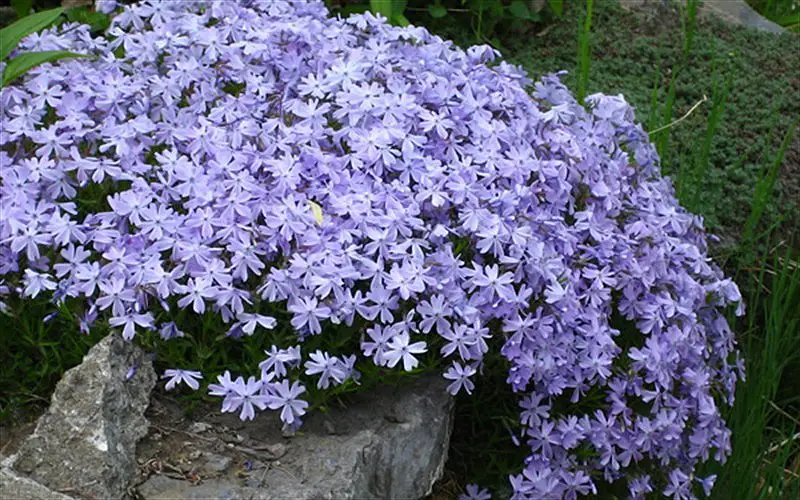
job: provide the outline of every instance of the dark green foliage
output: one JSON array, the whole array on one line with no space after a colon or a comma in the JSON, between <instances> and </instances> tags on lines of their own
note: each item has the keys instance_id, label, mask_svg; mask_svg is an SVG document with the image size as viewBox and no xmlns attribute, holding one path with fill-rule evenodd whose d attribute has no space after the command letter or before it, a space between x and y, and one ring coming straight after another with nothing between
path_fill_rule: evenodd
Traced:
<instances>
[{"instance_id":1,"label":"dark green foliage","mask_svg":"<svg viewBox=\"0 0 800 500\"><path fill-rule=\"evenodd\" d=\"M110 17L104 14L93 10L88 7L78 7L68 10L66 13L66 18L70 21L89 25L94 33L99 33L104 31L110 26Z\"/></svg>"},{"instance_id":2,"label":"dark green foliage","mask_svg":"<svg viewBox=\"0 0 800 500\"><path fill-rule=\"evenodd\" d=\"M108 333L107 328L97 328L87 335L80 332L77 318L71 310L76 310L74 305L54 311L54 306L45 300L24 300L13 299L8 301L12 314L0 314L0 381L0 423L27 421L41 409L46 407L51 393L64 371L78 364L91 347ZM48 322L43 320L52 312L57 312Z\"/></svg>"},{"instance_id":3,"label":"dark green foliage","mask_svg":"<svg viewBox=\"0 0 800 500\"><path fill-rule=\"evenodd\" d=\"M526 438L520 435L519 410L516 396L510 393L506 379L508 372L508 363L498 352L503 340L495 337L490 344L490 352L486 355L483 375L475 378L475 389L472 395L462 394L456 398L455 421L451 444L448 467L462 486L467 483L475 483L491 490L499 498L507 498L512 494L507 474L520 472L524 460L529 454ZM512 434L520 440L520 446L513 445Z\"/></svg>"},{"instance_id":4,"label":"dark green foliage","mask_svg":"<svg viewBox=\"0 0 800 500\"><path fill-rule=\"evenodd\" d=\"M21 40L30 35L40 31L59 21L65 12L63 8L56 8L25 15L10 25L0 29L0 61L7 62L0 78L0 89L33 68L46 63L68 58L87 57L81 54L60 50L22 53L8 60L9 56L16 49ZM20 12L25 12L21 7Z\"/></svg>"},{"instance_id":5,"label":"dark green foliage","mask_svg":"<svg viewBox=\"0 0 800 500\"><path fill-rule=\"evenodd\" d=\"M520 25L548 22L552 19L561 17L564 11L564 0L547 0L538 12L534 8L534 3L529 0L324 0L332 12L344 15L368 11L385 16L393 25L404 26L410 22L407 16L416 16L423 15L432 19L454 18L456 23L460 23L464 30L473 34L475 41L488 42L499 47L501 43L497 36L505 24Z\"/></svg>"},{"instance_id":6,"label":"dark green foliage","mask_svg":"<svg viewBox=\"0 0 800 500\"><path fill-rule=\"evenodd\" d=\"M706 473L715 473L719 476L713 498L796 498L800 488L800 479L792 476L800 462L800 422L796 417L800 412L796 374L800 364L800 285L800 267L797 260L798 254L790 249L775 249L758 256L744 254L739 256L739 285L748 292L744 296L749 309L746 317L728 319L739 334L741 347L744 351L747 381L738 385L736 395L736 405L727 412L726 418L732 432L733 453L725 467L708 463Z\"/></svg>"},{"instance_id":7,"label":"dark green foliage","mask_svg":"<svg viewBox=\"0 0 800 500\"><path fill-rule=\"evenodd\" d=\"M15 12L18 18L26 17L31 11L33 6L33 0L11 0L11 5Z\"/></svg>"}]
</instances>

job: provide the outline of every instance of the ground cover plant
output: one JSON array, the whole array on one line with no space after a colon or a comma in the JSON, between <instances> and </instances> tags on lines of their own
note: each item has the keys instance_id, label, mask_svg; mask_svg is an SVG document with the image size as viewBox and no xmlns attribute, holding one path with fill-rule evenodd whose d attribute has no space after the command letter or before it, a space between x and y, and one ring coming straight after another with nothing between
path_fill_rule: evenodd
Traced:
<instances>
[{"instance_id":1,"label":"ground cover plant","mask_svg":"<svg viewBox=\"0 0 800 500\"><path fill-rule=\"evenodd\" d=\"M714 492L716 499L762 497L792 498L800 494L800 450L798 421L790 416L799 414L796 379L800 374L800 364L792 348L767 350L765 340L779 338L789 343L798 341L797 315L790 312L781 327L767 318L776 316L771 310L797 311L797 296L771 290L773 276L788 276L787 283L797 283L798 225L798 153L800 145L795 132L800 111L793 96L800 92L800 81L794 76L800 61L796 38L736 28L709 18L698 20L676 4L652 16L623 10L614 1L594 4L588 76L580 69L588 64L575 54L584 36L586 11L581 2L568 4L564 17L547 26L534 26L499 37L505 59L523 66L533 76L564 68L577 68L563 79L575 90L579 79L588 78L590 90L624 94L635 106L650 132L665 127L670 135L655 135L663 168L678 186L681 204L704 217L704 222L721 240L712 240L711 253L744 289L749 312L744 319L730 318L734 329L743 338L747 372L753 374L740 388L731 417L734 453L725 466L712 470L719 475ZM457 427L452 450L451 481L461 485L471 477L502 492L501 472L519 459L521 449L506 445L511 402L499 396L493 389L503 378L479 380L475 399L459 398L459 421L471 423L463 428ZM457 24L414 17L412 22L420 22L465 46L475 42ZM490 401L497 410L490 415L474 401ZM479 434L482 446L471 446L469 436ZM777 383L777 392L766 388ZM487 447L492 453L480 454Z\"/></svg>"},{"instance_id":2,"label":"ground cover plant","mask_svg":"<svg viewBox=\"0 0 800 500\"><path fill-rule=\"evenodd\" d=\"M800 67L797 35L777 35L729 25L714 19L699 20L686 57L685 20L677 3L649 15L625 10L616 2L594 2L591 25L590 66L588 71L589 91L624 95L647 130L654 130L680 117L705 97L712 98L715 77L728 92L724 112L710 143L709 164L713 166L702 181L705 195L691 211L703 215L705 225L727 245L736 246L748 216L754 187L760 178L764 166L780 146L783 138L800 115L800 103L794 98L800 91L796 68ZM522 66L533 78L564 69L571 71L562 78L569 88L577 91L580 74L576 59L586 12L585 2L567 2L563 17L545 25L520 27L500 38L499 48L507 61ZM800 139L789 145L779 178L769 196L764 216L765 228L774 225L784 237L797 238L796 221L800 216L800 186L796 165L800 165ZM706 135L712 102L708 101L677 126L670 127L667 133L655 138L664 172L676 181L682 164L693 156ZM465 47L475 43L475 38L460 25L464 21L455 13L443 20L432 20L423 16L412 16L411 20ZM789 241L794 248L800 248L800 241Z\"/></svg>"},{"instance_id":3,"label":"ground cover plant","mask_svg":"<svg viewBox=\"0 0 800 500\"><path fill-rule=\"evenodd\" d=\"M508 464L517 496L621 491L640 495L651 489L678 497L710 489L714 475L695 476L696 464L728 455L730 434L720 416L742 371L723 307L741 302L736 286L706 259L705 234L699 219L679 207L670 183L661 178L655 149L621 98L592 94L583 108L554 75L533 83L486 46L462 51L418 28L393 29L369 14L335 22L318 4L251 2L244 5L138 6L115 17L108 38L90 38L89 28L68 25L30 42L28 50L58 44L100 57L96 62L67 63L35 71L25 84L4 91L4 158L3 189L10 219L2 225L9 331L34 332L49 328L121 333L158 353L169 390L182 383L195 390L220 375L209 391L223 400L221 409L254 419L257 410L279 410L286 425L296 429L306 409L323 405L328 392L356 390L398 371L443 370L453 393L472 392L479 372L504 373L524 411L507 426L523 443L525 463ZM202 41L188 49L190 33Z\"/></svg>"}]
</instances>

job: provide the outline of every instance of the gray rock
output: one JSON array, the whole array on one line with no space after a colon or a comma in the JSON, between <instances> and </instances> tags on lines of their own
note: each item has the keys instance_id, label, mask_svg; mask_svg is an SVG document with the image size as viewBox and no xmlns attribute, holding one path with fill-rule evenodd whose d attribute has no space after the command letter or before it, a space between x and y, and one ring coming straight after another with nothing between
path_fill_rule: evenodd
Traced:
<instances>
[{"instance_id":1,"label":"gray rock","mask_svg":"<svg viewBox=\"0 0 800 500\"><path fill-rule=\"evenodd\" d=\"M259 500L296 499L419 499L429 494L435 481L440 477L446 460L452 426L453 400L446 391L446 382L441 376L422 378L403 387L383 387L358 396L344 408L332 408L324 415L318 414L310 415L300 433L288 440L282 436L274 414L264 414L244 426L240 433L248 437L246 453L252 468L242 477L231 472L222 477L206 478L197 486L185 481L167 480L161 476L152 477L137 489L145 499L178 498L230 498ZM217 425L222 426L232 414L220 415ZM331 423L338 433L331 435L328 431ZM243 448L235 444L230 452Z\"/></svg>"},{"instance_id":2,"label":"gray rock","mask_svg":"<svg viewBox=\"0 0 800 500\"><path fill-rule=\"evenodd\" d=\"M199 434L208 431L211 427L211 425L204 422L196 422L190 426L189 431L190 432Z\"/></svg>"},{"instance_id":3,"label":"gray rock","mask_svg":"<svg viewBox=\"0 0 800 500\"><path fill-rule=\"evenodd\" d=\"M736 24L759 30L777 33L782 33L785 31L782 27L763 17L748 4L743 0L705 0L701 7L705 12L709 12L715 14L728 23Z\"/></svg>"},{"instance_id":4,"label":"gray rock","mask_svg":"<svg viewBox=\"0 0 800 500\"><path fill-rule=\"evenodd\" d=\"M9 460L13 469L54 490L69 490L78 496L100 498L121 498L136 471L135 448L137 441L147 434L148 425L144 415L156 377L150 361L140 349L114 334L104 339L91 349L81 364L65 373L52 396L50 408L39 420L35 431ZM135 374L126 381L130 367L139 365Z\"/></svg>"},{"instance_id":5,"label":"gray rock","mask_svg":"<svg viewBox=\"0 0 800 500\"><path fill-rule=\"evenodd\" d=\"M22 477L7 469L0 469L0 499L41 500L71 500L68 496L51 490L44 486L28 478Z\"/></svg>"},{"instance_id":6,"label":"gray rock","mask_svg":"<svg viewBox=\"0 0 800 500\"><path fill-rule=\"evenodd\" d=\"M229 457L222 455L213 454L206 457L206 462L204 467L208 470L214 472L224 472L230 465L233 460Z\"/></svg>"},{"instance_id":7,"label":"gray rock","mask_svg":"<svg viewBox=\"0 0 800 500\"><path fill-rule=\"evenodd\" d=\"M138 487L138 493L144 497L149 499L172 498L180 498L181 491L185 488L186 482L160 475L154 475L143 484Z\"/></svg>"},{"instance_id":8,"label":"gray rock","mask_svg":"<svg viewBox=\"0 0 800 500\"><path fill-rule=\"evenodd\" d=\"M745 0L704 0L700 5L698 11L703 16L714 15L727 23L774 33L781 33L785 31L782 27L765 18L748 5ZM669 7L671 0L619 0L622 7L631 10L637 10L651 13L655 15ZM686 4L686 0L677 0L682 4Z\"/></svg>"}]
</instances>

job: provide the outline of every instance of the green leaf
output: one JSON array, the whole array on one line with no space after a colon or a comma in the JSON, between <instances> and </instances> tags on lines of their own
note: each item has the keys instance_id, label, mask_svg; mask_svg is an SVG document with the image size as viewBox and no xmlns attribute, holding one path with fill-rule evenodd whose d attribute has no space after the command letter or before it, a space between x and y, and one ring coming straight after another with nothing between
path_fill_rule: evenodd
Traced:
<instances>
[{"instance_id":1,"label":"green leaf","mask_svg":"<svg viewBox=\"0 0 800 500\"><path fill-rule=\"evenodd\" d=\"M86 55L65 51L45 51L39 52L24 53L10 60L4 70L0 86L4 86L24 74L24 73L37 66L49 62L53 62L64 58L87 57L91 57Z\"/></svg>"},{"instance_id":2,"label":"green leaf","mask_svg":"<svg viewBox=\"0 0 800 500\"><path fill-rule=\"evenodd\" d=\"M774 20L776 23L786 28L791 28L795 26L800 23L800 12L797 12L788 14Z\"/></svg>"},{"instance_id":3,"label":"green leaf","mask_svg":"<svg viewBox=\"0 0 800 500\"><path fill-rule=\"evenodd\" d=\"M446 16L448 12L446 8L439 3L435 4L429 4L428 9L430 16L434 18L442 18Z\"/></svg>"},{"instance_id":4,"label":"green leaf","mask_svg":"<svg viewBox=\"0 0 800 500\"><path fill-rule=\"evenodd\" d=\"M491 15L498 17L502 17L504 14L504 5L503 0L490 0L487 7L486 11Z\"/></svg>"},{"instance_id":5,"label":"green leaf","mask_svg":"<svg viewBox=\"0 0 800 500\"><path fill-rule=\"evenodd\" d=\"M508 7L508 11L513 17L526 20L531 19L531 13L528 7L526 2L523 0L514 0Z\"/></svg>"},{"instance_id":6,"label":"green leaf","mask_svg":"<svg viewBox=\"0 0 800 500\"><path fill-rule=\"evenodd\" d=\"M345 17L353 14L361 14L369 10L368 5L354 4L346 5L337 10Z\"/></svg>"},{"instance_id":7,"label":"green leaf","mask_svg":"<svg viewBox=\"0 0 800 500\"><path fill-rule=\"evenodd\" d=\"M27 16L30 12L32 8L33 4L33 0L11 0L11 5L14 9L17 14L18 18L22 18Z\"/></svg>"},{"instance_id":8,"label":"green leaf","mask_svg":"<svg viewBox=\"0 0 800 500\"><path fill-rule=\"evenodd\" d=\"M563 4L564 4L563 0L548 0L548 4L550 8L557 17L561 17L563 14Z\"/></svg>"},{"instance_id":9,"label":"green leaf","mask_svg":"<svg viewBox=\"0 0 800 500\"><path fill-rule=\"evenodd\" d=\"M93 32L99 32L104 31L110 26L110 17L104 14L90 9L86 7L79 7L71 9L66 12L66 16L69 21L90 25Z\"/></svg>"},{"instance_id":10,"label":"green leaf","mask_svg":"<svg viewBox=\"0 0 800 500\"><path fill-rule=\"evenodd\" d=\"M397 13L392 17L391 21L393 25L403 27L408 26L410 23L408 19L401 13Z\"/></svg>"},{"instance_id":11,"label":"green leaf","mask_svg":"<svg viewBox=\"0 0 800 500\"><path fill-rule=\"evenodd\" d=\"M392 0L370 0L370 10L375 14L380 14L388 19L392 19L392 10L393 4Z\"/></svg>"},{"instance_id":12,"label":"green leaf","mask_svg":"<svg viewBox=\"0 0 800 500\"><path fill-rule=\"evenodd\" d=\"M24 37L31 34L39 31L47 27L58 19L64 12L63 7L39 12L23 18L8 26L0 30L0 60L6 59L11 52Z\"/></svg>"},{"instance_id":13,"label":"green leaf","mask_svg":"<svg viewBox=\"0 0 800 500\"><path fill-rule=\"evenodd\" d=\"M394 15L401 14L401 15L405 12L407 4L407 0L392 0L392 11Z\"/></svg>"}]
</instances>

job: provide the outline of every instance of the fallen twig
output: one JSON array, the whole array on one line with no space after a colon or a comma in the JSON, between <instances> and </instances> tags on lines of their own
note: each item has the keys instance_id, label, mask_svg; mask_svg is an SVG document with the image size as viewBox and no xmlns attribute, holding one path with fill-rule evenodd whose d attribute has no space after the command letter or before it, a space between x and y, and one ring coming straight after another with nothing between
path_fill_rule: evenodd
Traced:
<instances>
[{"instance_id":1,"label":"fallen twig","mask_svg":"<svg viewBox=\"0 0 800 500\"><path fill-rule=\"evenodd\" d=\"M664 130L673 126L684 120L693 113L695 109L708 100L707 96L704 95L702 99L695 104L685 115L678 119L668 124L649 132L649 135L651 135Z\"/></svg>"},{"instance_id":2,"label":"fallen twig","mask_svg":"<svg viewBox=\"0 0 800 500\"><path fill-rule=\"evenodd\" d=\"M208 438L192 432L176 428L154 424L151 424L152 427L159 430L163 432L178 432L184 434L209 442L215 442L221 440L217 438Z\"/></svg>"},{"instance_id":3,"label":"fallen twig","mask_svg":"<svg viewBox=\"0 0 800 500\"><path fill-rule=\"evenodd\" d=\"M777 443L769 447L764 453L766 455L773 453L792 441L800 440L800 431L792 436Z\"/></svg>"},{"instance_id":4,"label":"fallen twig","mask_svg":"<svg viewBox=\"0 0 800 500\"><path fill-rule=\"evenodd\" d=\"M84 496L93 497L82 490L87 487L96 484L99 480L93 480L89 482L75 487L71 487L59 489L55 490L61 493L80 493Z\"/></svg>"},{"instance_id":5,"label":"fallen twig","mask_svg":"<svg viewBox=\"0 0 800 500\"><path fill-rule=\"evenodd\" d=\"M767 402L777 411L782 415L789 419L793 422L799 426L800 426L800 420L799 420L795 417L791 415L787 412L771 401ZM795 437L799 435L800 435L800 433L798 433Z\"/></svg>"}]
</instances>

